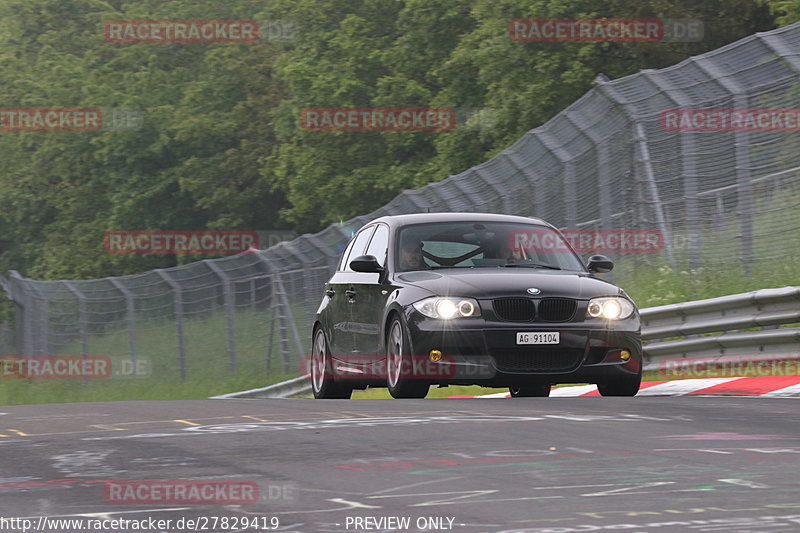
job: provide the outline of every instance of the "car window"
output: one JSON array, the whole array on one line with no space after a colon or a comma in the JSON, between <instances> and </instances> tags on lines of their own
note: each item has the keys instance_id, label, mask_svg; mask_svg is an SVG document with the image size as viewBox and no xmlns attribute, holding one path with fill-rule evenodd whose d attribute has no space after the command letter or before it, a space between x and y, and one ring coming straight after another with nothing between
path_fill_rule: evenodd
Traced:
<instances>
[{"instance_id":1,"label":"car window","mask_svg":"<svg viewBox=\"0 0 800 533\"><path fill-rule=\"evenodd\" d=\"M344 266L355 241L354 236L348 243L341 257L337 270L340 271L344 270Z\"/></svg>"},{"instance_id":2,"label":"car window","mask_svg":"<svg viewBox=\"0 0 800 533\"><path fill-rule=\"evenodd\" d=\"M363 229L357 234L349 251L349 252L344 261L342 270L347 271L352 271L349 266L349 262L353 259L361 255L364 255L367 244L375 229L374 225Z\"/></svg>"},{"instance_id":3,"label":"car window","mask_svg":"<svg viewBox=\"0 0 800 533\"><path fill-rule=\"evenodd\" d=\"M388 227L382 225L378 225L373 237L366 251L366 255L372 255L377 258L378 262L381 266L384 266L386 258L388 245L389 233Z\"/></svg>"},{"instance_id":4,"label":"car window","mask_svg":"<svg viewBox=\"0 0 800 533\"><path fill-rule=\"evenodd\" d=\"M508 266L525 267L540 267L565 270L584 271L583 263L556 230L543 225L512 223L488 223L466 221L453 223L423 224L407 226L401 230L398 241L398 271L415 270L401 260L404 249L422 248L424 264L421 268L459 268Z\"/></svg>"}]
</instances>

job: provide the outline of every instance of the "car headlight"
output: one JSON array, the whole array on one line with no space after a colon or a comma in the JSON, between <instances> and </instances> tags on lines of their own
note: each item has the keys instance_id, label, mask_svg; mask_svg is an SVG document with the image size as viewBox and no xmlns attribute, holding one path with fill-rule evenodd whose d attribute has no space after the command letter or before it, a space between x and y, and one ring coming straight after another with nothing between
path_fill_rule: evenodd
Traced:
<instances>
[{"instance_id":1,"label":"car headlight","mask_svg":"<svg viewBox=\"0 0 800 533\"><path fill-rule=\"evenodd\" d=\"M634 306L629 300L619 297L604 297L600 298L594 298L590 300L587 309L587 317L594 318L602 318L610 320L618 320L630 317L634 311Z\"/></svg>"},{"instance_id":2,"label":"car headlight","mask_svg":"<svg viewBox=\"0 0 800 533\"><path fill-rule=\"evenodd\" d=\"M441 319L463 318L480 317L480 308L478 303L475 299L469 298L430 297L412 304L415 309L427 317Z\"/></svg>"}]
</instances>

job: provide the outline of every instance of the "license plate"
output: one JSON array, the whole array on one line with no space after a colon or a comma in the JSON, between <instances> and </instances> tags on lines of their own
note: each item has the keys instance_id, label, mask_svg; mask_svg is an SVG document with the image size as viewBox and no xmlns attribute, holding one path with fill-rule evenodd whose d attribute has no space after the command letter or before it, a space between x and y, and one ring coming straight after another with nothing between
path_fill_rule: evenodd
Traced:
<instances>
[{"instance_id":1,"label":"license plate","mask_svg":"<svg viewBox=\"0 0 800 533\"><path fill-rule=\"evenodd\" d=\"M559 344L560 340L559 332L517 332L517 344L520 345L545 344Z\"/></svg>"}]
</instances>

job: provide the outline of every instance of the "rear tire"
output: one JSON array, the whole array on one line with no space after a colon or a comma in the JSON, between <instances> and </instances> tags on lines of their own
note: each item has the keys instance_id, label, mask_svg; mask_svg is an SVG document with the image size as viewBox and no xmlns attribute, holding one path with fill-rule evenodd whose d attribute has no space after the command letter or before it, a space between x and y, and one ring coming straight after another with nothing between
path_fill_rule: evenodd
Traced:
<instances>
[{"instance_id":1,"label":"rear tire","mask_svg":"<svg viewBox=\"0 0 800 533\"><path fill-rule=\"evenodd\" d=\"M551 384L526 384L524 385L518 385L510 386L509 390L512 398L519 397L549 397L551 389Z\"/></svg>"},{"instance_id":2,"label":"rear tire","mask_svg":"<svg viewBox=\"0 0 800 533\"><path fill-rule=\"evenodd\" d=\"M422 378L413 376L413 363L410 352L410 346L407 333L400 319L395 316L391 323L387 337L386 353L387 357L387 387L392 397L397 399L404 398L425 398L430 388L430 384Z\"/></svg>"},{"instance_id":3,"label":"rear tire","mask_svg":"<svg viewBox=\"0 0 800 533\"><path fill-rule=\"evenodd\" d=\"M631 397L636 395L639 391L641 380L641 376L637 376L632 378L620 379L597 384L597 388L601 395L605 397L610 396L624 396Z\"/></svg>"},{"instance_id":4,"label":"rear tire","mask_svg":"<svg viewBox=\"0 0 800 533\"><path fill-rule=\"evenodd\" d=\"M320 328L315 329L312 351L311 373L312 383L312 391L316 399L350 399L352 392L352 388L335 382L333 372L331 367L332 363L329 352L324 331Z\"/></svg>"}]
</instances>

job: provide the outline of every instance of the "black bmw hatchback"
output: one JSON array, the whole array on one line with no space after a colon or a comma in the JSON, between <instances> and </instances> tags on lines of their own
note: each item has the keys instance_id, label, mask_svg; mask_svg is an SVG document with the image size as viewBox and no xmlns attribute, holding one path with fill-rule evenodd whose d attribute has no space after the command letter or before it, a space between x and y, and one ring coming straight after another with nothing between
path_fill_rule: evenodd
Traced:
<instances>
[{"instance_id":1,"label":"black bmw hatchback","mask_svg":"<svg viewBox=\"0 0 800 533\"><path fill-rule=\"evenodd\" d=\"M313 391L316 398L350 398L353 389L384 385L395 398L424 398L431 385L471 384L509 388L512 396L549 396L551 385L565 383L596 383L603 396L635 396L641 381L642 356L639 314L634 303L621 288L594 275L612 270L613 263L604 256L591 256L586 266L555 227L539 219L505 215L464 213L433 213L383 217L366 224L350 241L326 289L314 323L311 365Z\"/></svg>"}]
</instances>

